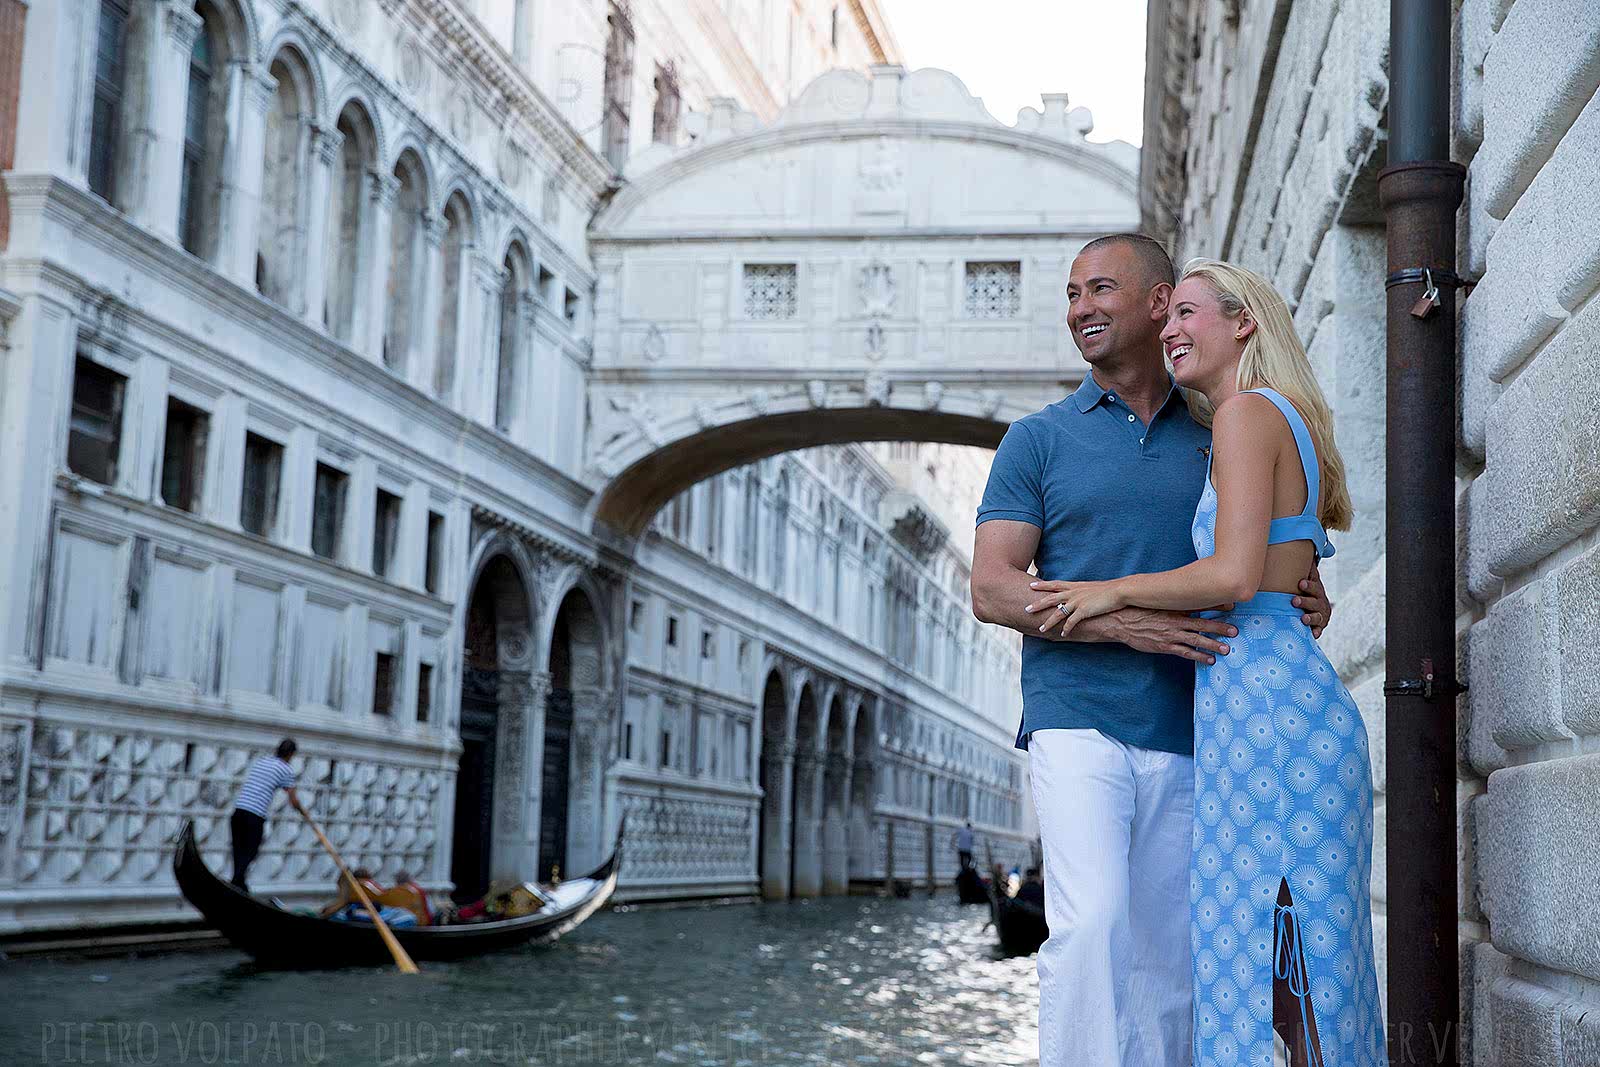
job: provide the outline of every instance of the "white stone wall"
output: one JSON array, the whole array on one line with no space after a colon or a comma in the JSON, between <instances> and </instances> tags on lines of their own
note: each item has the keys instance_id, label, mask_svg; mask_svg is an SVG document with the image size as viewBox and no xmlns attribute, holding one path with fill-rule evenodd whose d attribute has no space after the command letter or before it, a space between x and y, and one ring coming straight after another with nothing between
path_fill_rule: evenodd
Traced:
<instances>
[{"instance_id":1,"label":"white stone wall","mask_svg":"<svg viewBox=\"0 0 1600 1067\"><path fill-rule=\"evenodd\" d=\"M1594 684L1600 586L1600 389L1591 356L1600 335L1600 204L1593 173L1600 154L1600 15L1589 0L1466 0L1456 6L1453 157L1469 166L1468 196L1460 217L1460 272L1482 280L1460 308L1461 419L1458 601L1461 655L1472 692L1458 702L1461 745L1458 778L1463 1060L1484 1065L1593 1063L1600 1036L1592 1006L1600 1002L1600 873L1593 841L1600 818L1600 692ZM1371 0L1332 3L1175 1L1154 3L1142 198L1146 224L1174 240L1180 255L1222 255L1264 271L1283 291L1334 407L1358 517L1327 571L1338 609L1324 643L1362 708L1371 738L1379 806L1373 891L1380 957L1385 943L1383 773L1384 237L1375 197L1382 142L1388 5ZM1200 58L1184 58L1197 36Z\"/></svg>"}]
</instances>

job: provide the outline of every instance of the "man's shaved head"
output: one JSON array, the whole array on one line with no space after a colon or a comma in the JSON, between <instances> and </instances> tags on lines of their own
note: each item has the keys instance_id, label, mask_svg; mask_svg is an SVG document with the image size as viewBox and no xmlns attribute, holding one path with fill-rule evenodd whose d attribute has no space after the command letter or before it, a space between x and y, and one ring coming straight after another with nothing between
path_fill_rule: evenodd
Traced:
<instances>
[{"instance_id":1,"label":"man's shaved head","mask_svg":"<svg viewBox=\"0 0 1600 1067\"><path fill-rule=\"evenodd\" d=\"M1079 255L1115 245L1125 247L1134 253L1141 268L1146 286L1152 288L1159 284L1176 285L1176 273L1171 258L1160 242L1147 235L1139 233L1117 233L1098 238L1089 242L1079 251Z\"/></svg>"}]
</instances>

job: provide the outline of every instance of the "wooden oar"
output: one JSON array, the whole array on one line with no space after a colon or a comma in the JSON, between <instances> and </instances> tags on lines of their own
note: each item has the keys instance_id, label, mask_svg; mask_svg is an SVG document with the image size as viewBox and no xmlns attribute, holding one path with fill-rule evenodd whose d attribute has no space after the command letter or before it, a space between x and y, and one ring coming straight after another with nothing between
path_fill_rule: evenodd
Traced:
<instances>
[{"instance_id":1,"label":"wooden oar","mask_svg":"<svg viewBox=\"0 0 1600 1067\"><path fill-rule=\"evenodd\" d=\"M362 905L366 907L380 936L391 953L399 970L407 974L419 974L419 969L398 941L388 926L381 918L377 909L359 882L349 871L339 854L308 813L302 808L301 813L322 845L335 862L342 874L349 882Z\"/></svg>"}]
</instances>

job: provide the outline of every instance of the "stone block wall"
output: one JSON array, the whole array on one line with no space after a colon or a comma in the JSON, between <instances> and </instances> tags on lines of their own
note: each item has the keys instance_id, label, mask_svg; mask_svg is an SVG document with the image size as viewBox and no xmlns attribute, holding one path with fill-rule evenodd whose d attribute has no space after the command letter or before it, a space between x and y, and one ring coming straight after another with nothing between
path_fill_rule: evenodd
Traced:
<instances>
[{"instance_id":1,"label":"stone block wall","mask_svg":"<svg viewBox=\"0 0 1600 1067\"><path fill-rule=\"evenodd\" d=\"M1469 167L1468 194L1459 219L1460 272L1482 280L1459 307L1461 400L1457 592L1461 670L1472 691L1457 703L1462 1061L1482 1065L1600 1064L1600 721L1600 363L1600 181L1600 10L1593 0L1459 0L1454 38L1454 158ZM1177 259L1205 253L1239 261L1268 275L1284 294L1333 408L1358 515L1325 571L1338 606L1323 643L1360 705L1370 736L1378 805L1373 897L1380 971L1385 964L1384 509L1384 233L1376 202L1376 175L1386 163L1388 5L1376 0L1154 0L1147 74L1147 124L1140 194L1146 226L1172 242ZM1424 1038L1405 1042L1391 1024L1391 1054L1400 1062L1435 1062ZM1253 100L1228 87L1264 85Z\"/></svg>"}]
</instances>

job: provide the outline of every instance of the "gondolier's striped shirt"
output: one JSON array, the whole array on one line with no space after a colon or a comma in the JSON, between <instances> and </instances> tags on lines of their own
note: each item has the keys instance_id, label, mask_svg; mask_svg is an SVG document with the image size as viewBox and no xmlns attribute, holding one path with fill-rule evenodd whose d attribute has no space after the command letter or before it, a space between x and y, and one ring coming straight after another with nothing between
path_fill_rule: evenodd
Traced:
<instances>
[{"instance_id":1,"label":"gondolier's striped shirt","mask_svg":"<svg viewBox=\"0 0 1600 1067\"><path fill-rule=\"evenodd\" d=\"M298 777L288 763L274 755L258 758L251 767L236 800L236 808L252 813L264 819L278 788L289 788L295 785Z\"/></svg>"}]
</instances>

